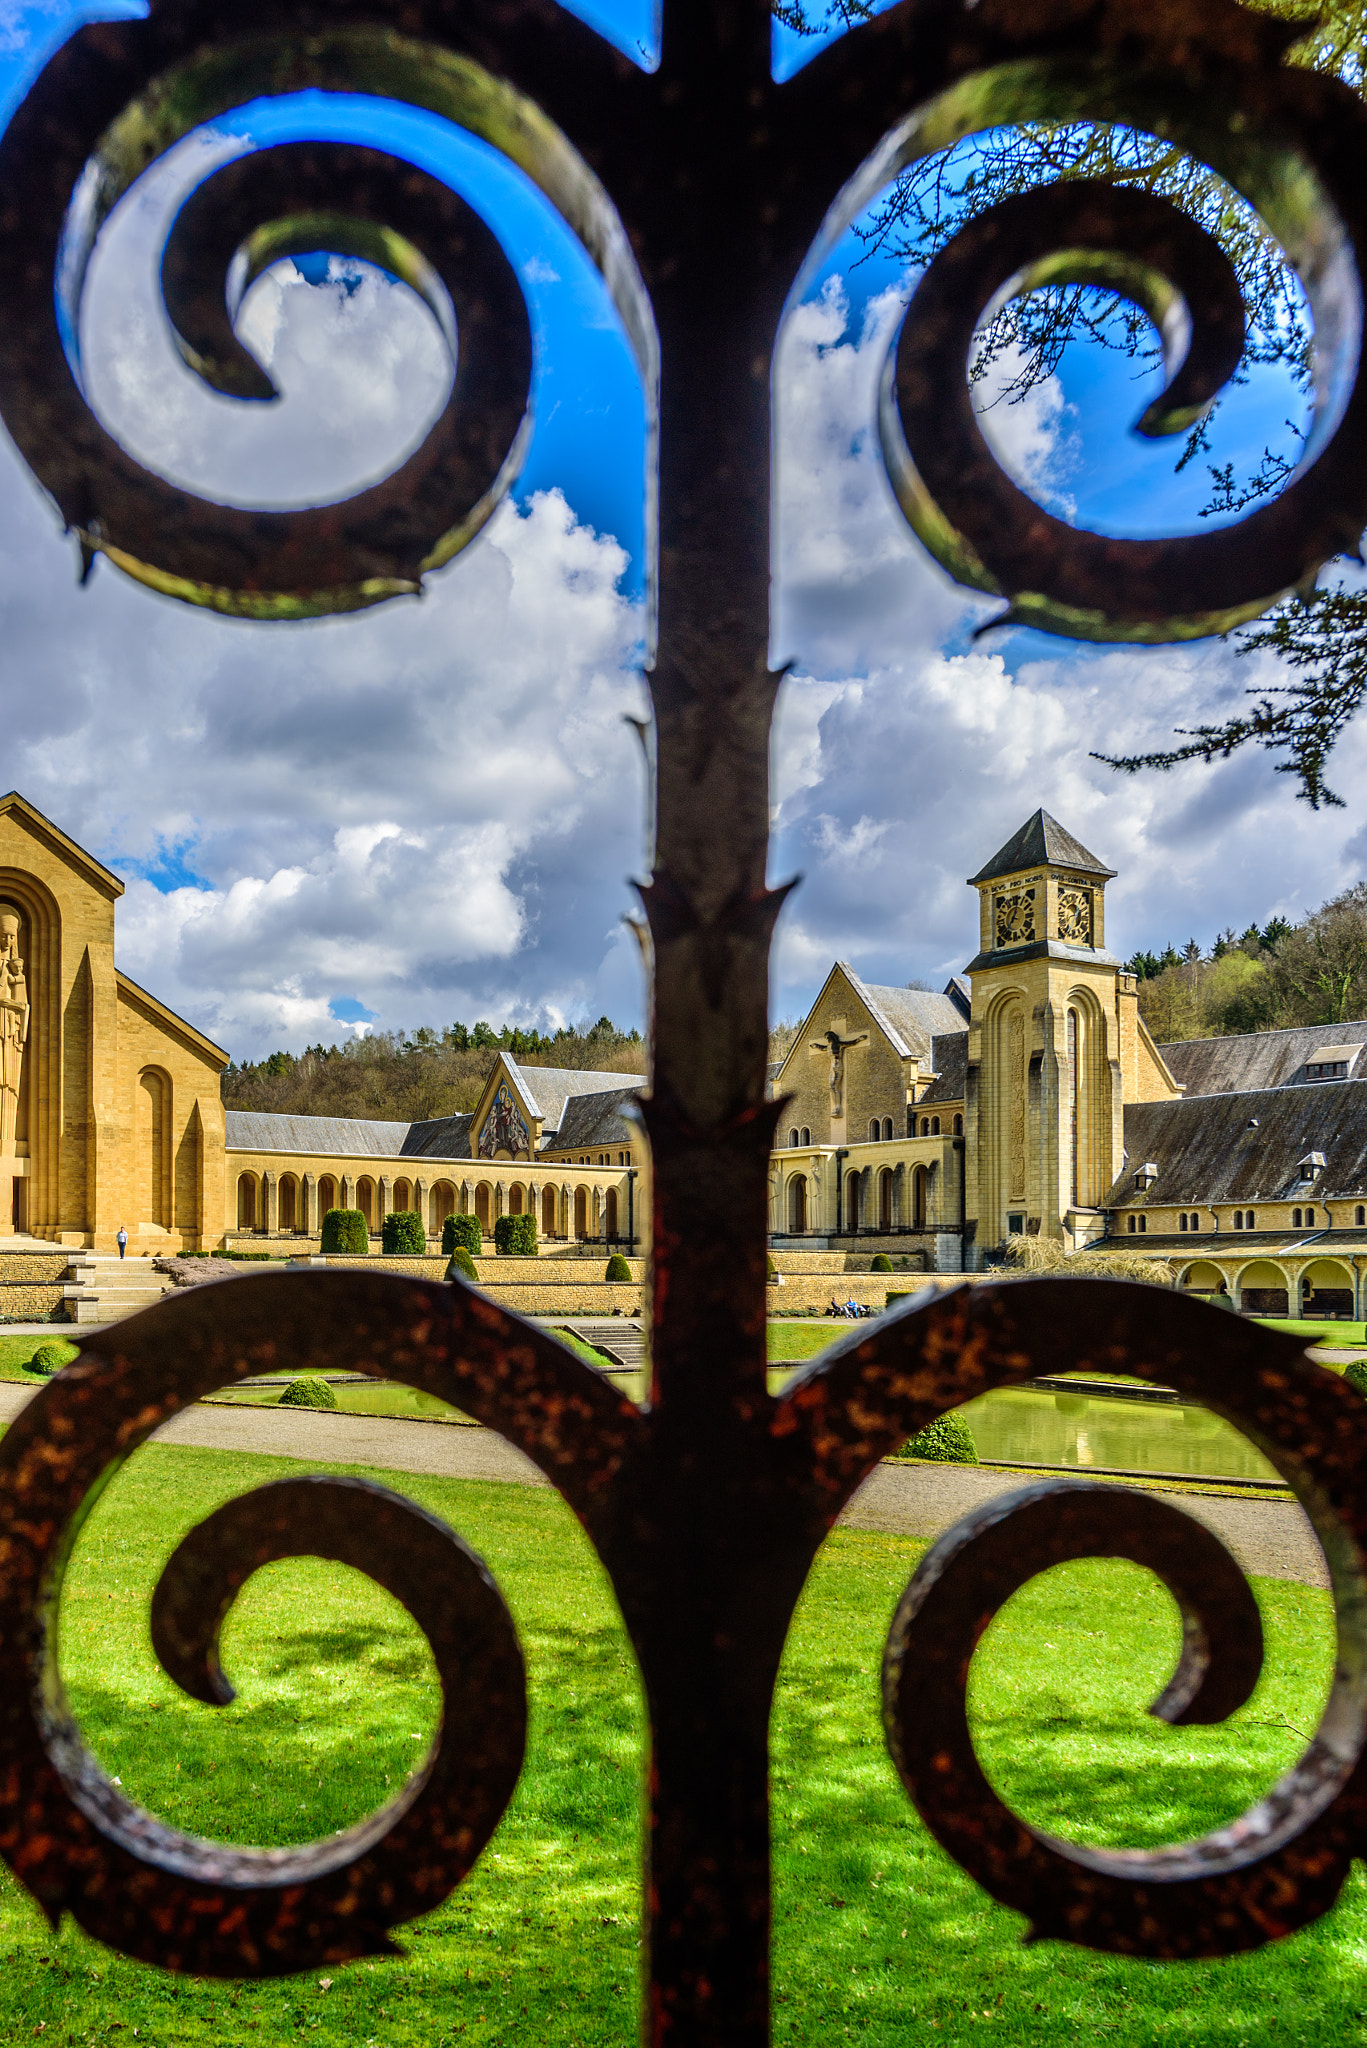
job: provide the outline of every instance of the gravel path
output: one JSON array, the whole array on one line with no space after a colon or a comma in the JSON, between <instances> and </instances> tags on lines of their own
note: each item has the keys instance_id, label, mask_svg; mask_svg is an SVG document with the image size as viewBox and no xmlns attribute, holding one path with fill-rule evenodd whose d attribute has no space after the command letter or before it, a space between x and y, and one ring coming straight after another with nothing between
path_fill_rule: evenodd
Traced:
<instances>
[{"instance_id":1,"label":"gravel path","mask_svg":"<svg viewBox=\"0 0 1367 2048\"><path fill-rule=\"evenodd\" d=\"M323 1464L366 1465L385 1470L543 1486L550 1484L530 1461L491 1431L473 1427L328 1412L225 1406L197 1406L158 1431L156 1440L241 1453L263 1453ZM841 1525L923 1537L935 1536L985 1499L1032 1483L1028 1475L975 1468L884 1463L868 1478L841 1517ZM1304 1513L1297 1504L1168 1492L1163 1496L1206 1525L1223 1540L1246 1572L1324 1587L1329 1583L1323 1554ZM0 1424L16 1415L35 1390L25 1385L0 1382Z\"/></svg>"}]
</instances>

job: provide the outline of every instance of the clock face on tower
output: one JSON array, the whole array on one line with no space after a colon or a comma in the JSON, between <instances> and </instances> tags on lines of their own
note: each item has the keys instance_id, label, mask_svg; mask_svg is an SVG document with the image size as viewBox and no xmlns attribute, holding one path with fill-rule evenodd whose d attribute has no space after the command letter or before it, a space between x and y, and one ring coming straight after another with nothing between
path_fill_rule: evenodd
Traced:
<instances>
[{"instance_id":1,"label":"clock face on tower","mask_svg":"<svg viewBox=\"0 0 1367 2048\"><path fill-rule=\"evenodd\" d=\"M1092 902L1090 891L1064 888L1059 891L1058 904L1058 936L1063 942L1074 945L1091 947L1092 943Z\"/></svg>"},{"instance_id":2,"label":"clock face on tower","mask_svg":"<svg viewBox=\"0 0 1367 2048\"><path fill-rule=\"evenodd\" d=\"M1036 938L1035 917L1036 890L1028 887L1009 894L1000 894L995 898L994 915L995 948L1001 949L1032 942Z\"/></svg>"}]
</instances>

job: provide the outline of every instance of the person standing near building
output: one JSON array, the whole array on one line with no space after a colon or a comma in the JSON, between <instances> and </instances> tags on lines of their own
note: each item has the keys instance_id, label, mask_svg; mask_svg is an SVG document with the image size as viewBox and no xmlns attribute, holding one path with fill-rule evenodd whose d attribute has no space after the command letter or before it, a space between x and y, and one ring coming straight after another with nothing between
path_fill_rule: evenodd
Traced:
<instances>
[{"instance_id":1,"label":"person standing near building","mask_svg":"<svg viewBox=\"0 0 1367 2048\"><path fill-rule=\"evenodd\" d=\"M116 1241L118 1245L120 1260L124 1259L126 1254L127 1234L124 1226L120 1224L116 1237Z\"/></svg>"}]
</instances>

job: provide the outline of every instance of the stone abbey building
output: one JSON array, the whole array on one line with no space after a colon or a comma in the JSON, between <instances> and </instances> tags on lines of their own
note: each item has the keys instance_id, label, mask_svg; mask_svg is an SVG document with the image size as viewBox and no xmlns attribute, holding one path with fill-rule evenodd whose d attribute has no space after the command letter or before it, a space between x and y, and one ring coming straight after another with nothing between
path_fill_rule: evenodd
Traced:
<instances>
[{"instance_id":1,"label":"stone abbey building","mask_svg":"<svg viewBox=\"0 0 1367 2048\"><path fill-rule=\"evenodd\" d=\"M1138 1014L1137 984L1105 946L1105 886L1114 873L1041 810L971 879L979 900L978 951L942 993L871 986L837 963L771 1084L782 1104L770 1182L772 1240L779 1250L888 1250L925 1272L981 1271L1013 1233L1042 1234L1075 1249L1109 1235L1172 1262L1182 1285L1262 1312L1365 1316L1367 1305L1367 1021L1157 1047ZM434 1239L452 1210L476 1212L489 1232L500 1214L533 1212L543 1241L648 1244L650 1167L632 1110L633 1076L524 1066L500 1053L473 1113L416 1123L224 1111L219 1084L226 1052L117 969L113 953L120 880L18 795L0 798L0 1237L107 1255L122 1224L135 1254L211 1248L245 1237L307 1248L329 1207L361 1208L375 1232L388 1209L417 1209Z\"/></svg>"},{"instance_id":2,"label":"stone abbey building","mask_svg":"<svg viewBox=\"0 0 1367 2048\"><path fill-rule=\"evenodd\" d=\"M1365 1317L1367 1301L1367 1021L1157 1046L1138 1013L1137 981L1105 947L1105 886L1114 873L1041 810L969 881L979 894L979 950L941 994L866 985L850 967L837 963L771 1084L783 1100L769 1190L775 1247L868 1244L874 1239L927 1271L980 1271L1013 1233L1042 1234L1075 1249L1109 1236L1172 1263L1181 1285L1260 1312Z\"/></svg>"}]
</instances>

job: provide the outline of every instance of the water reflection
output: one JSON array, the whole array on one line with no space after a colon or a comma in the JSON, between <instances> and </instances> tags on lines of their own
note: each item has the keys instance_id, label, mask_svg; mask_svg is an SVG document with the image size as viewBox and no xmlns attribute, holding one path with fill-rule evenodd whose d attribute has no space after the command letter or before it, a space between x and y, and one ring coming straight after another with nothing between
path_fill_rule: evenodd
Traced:
<instances>
[{"instance_id":1,"label":"water reflection","mask_svg":"<svg viewBox=\"0 0 1367 2048\"><path fill-rule=\"evenodd\" d=\"M1018 1389L998 1390L965 1405L961 1412L972 1430L980 1458L1045 1465L1161 1472L1197 1477L1271 1480L1284 1485L1268 1461L1230 1423L1202 1408Z\"/></svg>"}]
</instances>

